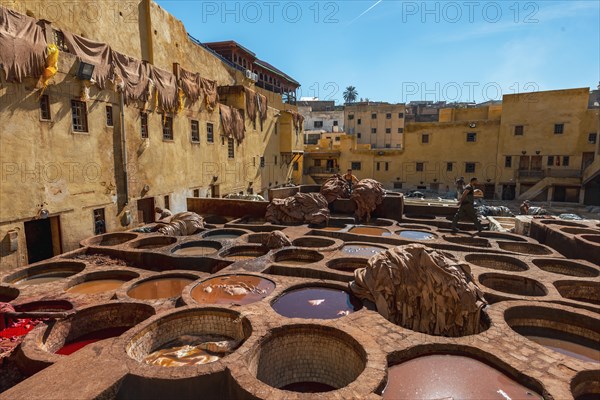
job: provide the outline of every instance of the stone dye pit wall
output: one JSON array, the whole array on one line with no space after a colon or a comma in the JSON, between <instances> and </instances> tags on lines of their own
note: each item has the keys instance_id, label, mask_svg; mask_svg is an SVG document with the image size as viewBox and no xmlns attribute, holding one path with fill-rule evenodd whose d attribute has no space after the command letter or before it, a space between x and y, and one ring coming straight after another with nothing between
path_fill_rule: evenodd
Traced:
<instances>
[{"instance_id":1,"label":"stone dye pit wall","mask_svg":"<svg viewBox=\"0 0 600 400\"><path fill-rule=\"evenodd\" d=\"M213 225L191 236L175 237L129 232L117 236L110 234L84 240L81 249L0 275L0 296L17 306L41 300L62 300L74 306L71 315L52 324L42 324L25 337L20 347L0 368L11 373L0 376L0 399L27 398L91 398L118 399L154 397L195 398L202 392L203 398L278 399L381 398L388 383L390 367L424 355L449 354L470 357L485 362L535 394L547 399L584 398L585 394L599 396L598 373L600 366L600 304L599 299L600 267L589 260L567 259L558 251L531 238L507 233L489 232L474 236L470 232L450 233L446 217L375 218L367 225L356 226L352 218L334 215L327 226L276 226L245 214L243 218L210 217ZM479 334L452 338L422 334L393 324L380 316L373 304L364 303L353 311L328 319L289 318L274 312L274 304L285 295L302 288L327 288L346 293L355 269L364 267L371 256L392 247L418 242L466 262L490 306L484 310L483 329ZM143 363L144 357L172 339L182 335L218 333L239 340L239 346L217 361L204 365L164 367ZM251 303L200 304L193 295L194 288L209 279L234 275L253 276L271 281L275 288ZM92 343L67 356L56 354L57 349L97 328L99 315L106 326L126 326L124 333ZM565 355L528 338L549 333L586 348L592 360ZM121 285L105 292L77 293L69 290L84 282L122 279ZM282 229L294 245L271 251L261 245L269 231ZM167 284L168 298L158 288L145 299L131 299L131 290L149 281ZM588 225L584 228L600 233L600 227ZM184 284L173 285L173 279L185 279ZM185 253L196 248L205 249L195 254ZM298 392L310 390L330 390L317 393ZM321 307L317 305L301 304L297 307Z\"/></svg>"}]
</instances>

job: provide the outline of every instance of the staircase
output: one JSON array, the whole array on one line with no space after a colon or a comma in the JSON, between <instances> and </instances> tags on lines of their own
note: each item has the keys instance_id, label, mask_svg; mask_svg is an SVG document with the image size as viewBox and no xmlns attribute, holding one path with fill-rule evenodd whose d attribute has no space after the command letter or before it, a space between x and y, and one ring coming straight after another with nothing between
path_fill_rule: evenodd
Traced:
<instances>
[{"instance_id":1,"label":"staircase","mask_svg":"<svg viewBox=\"0 0 600 400\"><path fill-rule=\"evenodd\" d=\"M560 185L572 185L577 186L581 185L581 178L545 177L529 189L519 195L518 200L522 201L525 200L530 200L536 197L546 189L551 186L559 184Z\"/></svg>"},{"instance_id":2,"label":"staircase","mask_svg":"<svg viewBox=\"0 0 600 400\"><path fill-rule=\"evenodd\" d=\"M583 171L582 182L583 185L587 184L590 181L600 174L600 156L596 156L593 162Z\"/></svg>"}]
</instances>

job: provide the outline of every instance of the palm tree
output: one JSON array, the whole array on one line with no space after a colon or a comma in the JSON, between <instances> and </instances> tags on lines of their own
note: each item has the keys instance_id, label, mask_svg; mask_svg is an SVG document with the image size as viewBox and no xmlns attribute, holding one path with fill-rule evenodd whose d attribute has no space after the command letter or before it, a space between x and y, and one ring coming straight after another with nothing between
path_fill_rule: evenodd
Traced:
<instances>
[{"instance_id":1,"label":"palm tree","mask_svg":"<svg viewBox=\"0 0 600 400\"><path fill-rule=\"evenodd\" d=\"M358 96L358 92L354 86L348 86L345 91L344 90L343 97L344 99L346 104L355 102Z\"/></svg>"}]
</instances>

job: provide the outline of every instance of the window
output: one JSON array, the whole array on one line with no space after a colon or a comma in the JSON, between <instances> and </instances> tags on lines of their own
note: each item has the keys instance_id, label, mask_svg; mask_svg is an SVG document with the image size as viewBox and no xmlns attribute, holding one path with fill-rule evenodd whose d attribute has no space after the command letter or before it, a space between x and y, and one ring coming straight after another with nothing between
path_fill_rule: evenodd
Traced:
<instances>
[{"instance_id":1,"label":"window","mask_svg":"<svg viewBox=\"0 0 600 400\"><path fill-rule=\"evenodd\" d=\"M48 95L42 95L40 98L40 119L45 120L51 120L49 97Z\"/></svg>"},{"instance_id":2,"label":"window","mask_svg":"<svg viewBox=\"0 0 600 400\"><path fill-rule=\"evenodd\" d=\"M208 123L206 124L207 134L207 142L210 143L214 143L213 125L212 123Z\"/></svg>"},{"instance_id":3,"label":"window","mask_svg":"<svg viewBox=\"0 0 600 400\"><path fill-rule=\"evenodd\" d=\"M524 133L524 126L522 125L518 125L514 127L514 135L523 135Z\"/></svg>"},{"instance_id":4,"label":"window","mask_svg":"<svg viewBox=\"0 0 600 400\"><path fill-rule=\"evenodd\" d=\"M278 163L278 158L275 154L274 159L274 165L277 165Z\"/></svg>"},{"instance_id":5,"label":"window","mask_svg":"<svg viewBox=\"0 0 600 400\"><path fill-rule=\"evenodd\" d=\"M505 156L505 168L511 168L512 166L512 156Z\"/></svg>"},{"instance_id":6,"label":"window","mask_svg":"<svg viewBox=\"0 0 600 400\"><path fill-rule=\"evenodd\" d=\"M391 148L391 144L385 144L385 146L383 147L387 148Z\"/></svg>"},{"instance_id":7,"label":"window","mask_svg":"<svg viewBox=\"0 0 600 400\"><path fill-rule=\"evenodd\" d=\"M260 159L260 167L263 168L265 167L265 160L264 156L261 156Z\"/></svg>"},{"instance_id":8,"label":"window","mask_svg":"<svg viewBox=\"0 0 600 400\"><path fill-rule=\"evenodd\" d=\"M597 140L597 133L589 133L588 138L588 143L592 144L596 144Z\"/></svg>"},{"instance_id":9,"label":"window","mask_svg":"<svg viewBox=\"0 0 600 400\"><path fill-rule=\"evenodd\" d=\"M360 118L357 120L357 124L360 125L361 125L362 120Z\"/></svg>"},{"instance_id":10,"label":"window","mask_svg":"<svg viewBox=\"0 0 600 400\"><path fill-rule=\"evenodd\" d=\"M563 134L564 130L564 124L555 124L554 127L554 134Z\"/></svg>"},{"instance_id":11,"label":"window","mask_svg":"<svg viewBox=\"0 0 600 400\"><path fill-rule=\"evenodd\" d=\"M314 128L322 128L323 126L323 121L314 121Z\"/></svg>"},{"instance_id":12,"label":"window","mask_svg":"<svg viewBox=\"0 0 600 400\"><path fill-rule=\"evenodd\" d=\"M469 142L475 142L476 140L476 133L470 132L466 134L466 141Z\"/></svg>"},{"instance_id":13,"label":"window","mask_svg":"<svg viewBox=\"0 0 600 400\"><path fill-rule=\"evenodd\" d=\"M429 134L423 134L422 137L422 143L425 144L429 143Z\"/></svg>"},{"instance_id":14,"label":"window","mask_svg":"<svg viewBox=\"0 0 600 400\"><path fill-rule=\"evenodd\" d=\"M148 114L145 112L140 112L140 122L141 136L143 139L148 138Z\"/></svg>"},{"instance_id":15,"label":"window","mask_svg":"<svg viewBox=\"0 0 600 400\"><path fill-rule=\"evenodd\" d=\"M389 171L389 162L385 162L385 171Z\"/></svg>"},{"instance_id":16,"label":"window","mask_svg":"<svg viewBox=\"0 0 600 400\"><path fill-rule=\"evenodd\" d=\"M101 209L97 209L93 210L94 222L94 235L98 235L106 233L106 227L105 212L104 208L99 208Z\"/></svg>"},{"instance_id":17,"label":"window","mask_svg":"<svg viewBox=\"0 0 600 400\"><path fill-rule=\"evenodd\" d=\"M403 128L398 128L398 133L403 133Z\"/></svg>"},{"instance_id":18,"label":"window","mask_svg":"<svg viewBox=\"0 0 600 400\"><path fill-rule=\"evenodd\" d=\"M165 195L164 198L164 208L169 209L170 209L170 197L169 195Z\"/></svg>"},{"instance_id":19,"label":"window","mask_svg":"<svg viewBox=\"0 0 600 400\"><path fill-rule=\"evenodd\" d=\"M162 117L163 133L163 140L173 140L173 120L172 116L163 115Z\"/></svg>"},{"instance_id":20,"label":"window","mask_svg":"<svg viewBox=\"0 0 600 400\"><path fill-rule=\"evenodd\" d=\"M386 119L391 119L392 118L392 114L391 113L387 113L386 115Z\"/></svg>"},{"instance_id":21,"label":"window","mask_svg":"<svg viewBox=\"0 0 600 400\"><path fill-rule=\"evenodd\" d=\"M563 166L569 166L570 157L568 156L563 156Z\"/></svg>"},{"instance_id":22,"label":"window","mask_svg":"<svg viewBox=\"0 0 600 400\"><path fill-rule=\"evenodd\" d=\"M371 119L376 119L377 118L377 114L376 113L372 113L371 115Z\"/></svg>"},{"instance_id":23,"label":"window","mask_svg":"<svg viewBox=\"0 0 600 400\"><path fill-rule=\"evenodd\" d=\"M354 114L350 114L348 117L349 120L354 120Z\"/></svg>"},{"instance_id":24,"label":"window","mask_svg":"<svg viewBox=\"0 0 600 400\"><path fill-rule=\"evenodd\" d=\"M376 134L377 133L377 129L375 128L371 128L371 132L372 134Z\"/></svg>"},{"instance_id":25,"label":"window","mask_svg":"<svg viewBox=\"0 0 600 400\"><path fill-rule=\"evenodd\" d=\"M449 172L453 171L453 163L451 162L447 162L446 169Z\"/></svg>"},{"instance_id":26,"label":"window","mask_svg":"<svg viewBox=\"0 0 600 400\"><path fill-rule=\"evenodd\" d=\"M385 132L386 134L390 134L391 132L391 128L386 128Z\"/></svg>"},{"instance_id":27,"label":"window","mask_svg":"<svg viewBox=\"0 0 600 400\"><path fill-rule=\"evenodd\" d=\"M376 170L379 171L380 171L380 162L377 162L376 165Z\"/></svg>"},{"instance_id":28,"label":"window","mask_svg":"<svg viewBox=\"0 0 600 400\"><path fill-rule=\"evenodd\" d=\"M416 165L416 171L418 172L422 172L424 169L424 163L422 162L417 162Z\"/></svg>"},{"instance_id":29,"label":"window","mask_svg":"<svg viewBox=\"0 0 600 400\"><path fill-rule=\"evenodd\" d=\"M353 170L357 170L357 171L361 170L361 162L351 162L351 169Z\"/></svg>"},{"instance_id":30,"label":"window","mask_svg":"<svg viewBox=\"0 0 600 400\"><path fill-rule=\"evenodd\" d=\"M81 101L75 100L71 100L72 121L72 125L73 131L78 132L88 132L87 115L87 107L86 103Z\"/></svg>"},{"instance_id":31,"label":"window","mask_svg":"<svg viewBox=\"0 0 600 400\"><path fill-rule=\"evenodd\" d=\"M227 142L228 150L228 158L233 159L235 156L234 143L234 139L232 138L228 138Z\"/></svg>"},{"instance_id":32,"label":"window","mask_svg":"<svg viewBox=\"0 0 600 400\"><path fill-rule=\"evenodd\" d=\"M554 164L554 156L548 156L547 162L547 166L553 166Z\"/></svg>"},{"instance_id":33,"label":"window","mask_svg":"<svg viewBox=\"0 0 600 400\"><path fill-rule=\"evenodd\" d=\"M361 139L359 138L361 138L361 133L357 133L357 138Z\"/></svg>"},{"instance_id":34,"label":"window","mask_svg":"<svg viewBox=\"0 0 600 400\"><path fill-rule=\"evenodd\" d=\"M198 189L194 189L193 192L193 197L197 198L200 197L200 190Z\"/></svg>"},{"instance_id":35,"label":"window","mask_svg":"<svg viewBox=\"0 0 600 400\"><path fill-rule=\"evenodd\" d=\"M201 142L200 141L199 122L196 120L191 120L191 141L197 143Z\"/></svg>"},{"instance_id":36,"label":"window","mask_svg":"<svg viewBox=\"0 0 600 400\"><path fill-rule=\"evenodd\" d=\"M336 120L333 121L333 126L338 126L338 121Z\"/></svg>"},{"instance_id":37,"label":"window","mask_svg":"<svg viewBox=\"0 0 600 400\"><path fill-rule=\"evenodd\" d=\"M54 38L54 42L59 49L60 50L64 52L68 52L68 48L65 43L65 40L63 32L58 30L53 30Z\"/></svg>"},{"instance_id":38,"label":"window","mask_svg":"<svg viewBox=\"0 0 600 400\"><path fill-rule=\"evenodd\" d=\"M475 173L475 163L471 162L469 162L465 164L465 172L468 173Z\"/></svg>"},{"instance_id":39,"label":"window","mask_svg":"<svg viewBox=\"0 0 600 400\"><path fill-rule=\"evenodd\" d=\"M298 171L299 169L299 164L297 161L293 163L293 169L294 171Z\"/></svg>"},{"instance_id":40,"label":"window","mask_svg":"<svg viewBox=\"0 0 600 400\"><path fill-rule=\"evenodd\" d=\"M399 114L398 112L398 118L403 118L404 117L404 113L400 112Z\"/></svg>"},{"instance_id":41,"label":"window","mask_svg":"<svg viewBox=\"0 0 600 400\"><path fill-rule=\"evenodd\" d=\"M112 106L108 105L105 107L106 115L106 125L111 127L114 126L113 119L113 110Z\"/></svg>"}]
</instances>

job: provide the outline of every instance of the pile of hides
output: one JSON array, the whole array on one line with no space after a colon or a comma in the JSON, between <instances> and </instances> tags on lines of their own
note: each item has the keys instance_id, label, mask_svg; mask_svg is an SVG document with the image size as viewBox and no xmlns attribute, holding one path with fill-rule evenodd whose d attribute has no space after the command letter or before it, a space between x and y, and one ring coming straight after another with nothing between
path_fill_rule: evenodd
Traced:
<instances>
[{"instance_id":1,"label":"pile of hides","mask_svg":"<svg viewBox=\"0 0 600 400\"><path fill-rule=\"evenodd\" d=\"M355 212L356 216L359 220L369 220L372 212L375 210L378 205L382 203L385 191L382 185L374 179L362 179L354 187L352 191L351 198L355 202L357 207Z\"/></svg>"},{"instance_id":2,"label":"pile of hides","mask_svg":"<svg viewBox=\"0 0 600 400\"><path fill-rule=\"evenodd\" d=\"M42 75L46 66L46 58L47 44L44 32L41 26L37 25L37 20L28 16L15 12L4 7L0 7L0 66L5 76L7 82L14 82L21 83L24 78L29 78L33 77L38 78Z\"/></svg>"},{"instance_id":3,"label":"pile of hides","mask_svg":"<svg viewBox=\"0 0 600 400\"><path fill-rule=\"evenodd\" d=\"M332 203L334 201L339 198L350 198L350 188L348 182L339 174L335 174L324 183L321 187L320 192L326 199L328 203Z\"/></svg>"},{"instance_id":4,"label":"pile of hides","mask_svg":"<svg viewBox=\"0 0 600 400\"><path fill-rule=\"evenodd\" d=\"M279 224L320 224L328 221L330 214L327 201L324 196L318 193L298 193L293 196L288 197L284 199L275 199L268 205L265 217L268 222Z\"/></svg>"},{"instance_id":5,"label":"pile of hides","mask_svg":"<svg viewBox=\"0 0 600 400\"><path fill-rule=\"evenodd\" d=\"M450 256L421 245L412 244L389 249L370 258L367 267L355 270L355 280L349 284L351 290L357 297L369 300L375 303L380 314L393 323L412 330L428 334L454 337L479 333L481 328L480 322L482 309L487 305L479 288L473 281L469 267L465 264L458 262Z\"/></svg>"},{"instance_id":6,"label":"pile of hides","mask_svg":"<svg viewBox=\"0 0 600 400\"><path fill-rule=\"evenodd\" d=\"M527 214L528 215L540 216L545 215L551 215L547 210L541 207L533 206L531 207L529 207Z\"/></svg>"},{"instance_id":7,"label":"pile of hides","mask_svg":"<svg viewBox=\"0 0 600 400\"><path fill-rule=\"evenodd\" d=\"M277 249L289 246L292 246L292 243L288 237L280 230L275 231L271 232L263 237L261 241L261 244L270 249Z\"/></svg>"},{"instance_id":8,"label":"pile of hides","mask_svg":"<svg viewBox=\"0 0 600 400\"><path fill-rule=\"evenodd\" d=\"M490 216L513 217L514 215L508 207L502 206L480 206L475 208L478 215L485 217Z\"/></svg>"},{"instance_id":9,"label":"pile of hides","mask_svg":"<svg viewBox=\"0 0 600 400\"><path fill-rule=\"evenodd\" d=\"M219 107L224 135L229 138L234 138L239 144L244 140L245 136L245 126L244 117L241 111L236 108L230 107L226 105L219 103Z\"/></svg>"},{"instance_id":10,"label":"pile of hides","mask_svg":"<svg viewBox=\"0 0 600 400\"><path fill-rule=\"evenodd\" d=\"M200 229L204 228L204 222L201 216L193 212L182 212L174 215L166 222L159 222L156 224L157 232L170 236L186 236L194 234Z\"/></svg>"},{"instance_id":11,"label":"pile of hides","mask_svg":"<svg viewBox=\"0 0 600 400\"><path fill-rule=\"evenodd\" d=\"M226 199L246 200L251 201L265 201L264 197L260 195L256 194L229 194L223 197Z\"/></svg>"}]
</instances>

